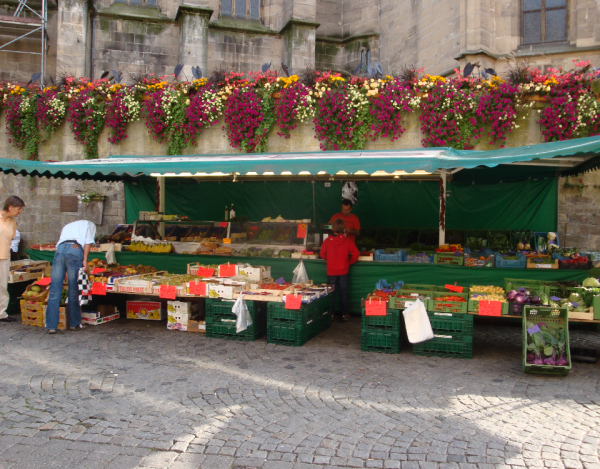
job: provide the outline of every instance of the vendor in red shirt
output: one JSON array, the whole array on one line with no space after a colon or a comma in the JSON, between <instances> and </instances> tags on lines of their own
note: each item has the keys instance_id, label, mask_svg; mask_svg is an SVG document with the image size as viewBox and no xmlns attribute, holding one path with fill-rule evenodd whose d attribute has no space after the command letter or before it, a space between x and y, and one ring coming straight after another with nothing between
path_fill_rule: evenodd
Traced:
<instances>
[{"instance_id":1,"label":"vendor in red shirt","mask_svg":"<svg viewBox=\"0 0 600 469\"><path fill-rule=\"evenodd\" d=\"M333 215L328 223L333 225L333 221L338 218L343 220L345 225L345 234L348 239L355 243L355 237L360 235L360 223L359 218L355 215L351 213L353 206L352 201L343 198L342 203L342 211Z\"/></svg>"}]
</instances>

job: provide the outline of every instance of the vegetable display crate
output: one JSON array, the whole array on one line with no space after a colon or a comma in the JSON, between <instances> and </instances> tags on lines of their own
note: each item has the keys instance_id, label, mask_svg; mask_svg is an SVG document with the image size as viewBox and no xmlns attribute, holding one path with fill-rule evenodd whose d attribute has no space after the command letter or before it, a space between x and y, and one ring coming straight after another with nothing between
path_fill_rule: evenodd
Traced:
<instances>
[{"instance_id":1,"label":"vegetable display crate","mask_svg":"<svg viewBox=\"0 0 600 469\"><path fill-rule=\"evenodd\" d=\"M514 255L519 259L504 259L501 253L495 252L495 266L498 268L526 268L527 264L527 258L522 254L518 252Z\"/></svg>"},{"instance_id":2,"label":"vegetable display crate","mask_svg":"<svg viewBox=\"0 0 600 469\"><path fill-rule=\"evenodd\" d=\"M303 304L299 310L295 310L285 309L285 303L268 302L267 307L267 320L269 324L273 321L282 322L286 322L294 324L303 324L307 319L312 318L316 319L321 311L319 300L308 304Z\"/></svg>"},{"instance_id":3,"label":"vegetable display crate","mask_svg":"<svg viewBox=\"0 0 600 469\"><path fill-rule=\"evenodd\" d=\"M535 373L561 375L567 375L571 368L571 359L569 347L568 316L568 309L563 307L540 306L524 305L522 328L523 332L523 371L526 373ZM528 322L539 325L540 321L548 325L560 327L564 330L564 348L567 365L563 366L553 365L539 365L527 363L528 337Z\"/></svg>"},{"instance_id":4,"label":"vegetable display crate","mask_svg":"<svg viewBox=\"0 0 600 469\"><path fill-rule=\"evenodd\" d=\"M495 267L495 254L489 254L485 255L481 253L470 253L464 252L464 266L469 267Z\"/></svg>"},{"instance_id":5,"label":"vegetable display crate","mask_svg":"<svg viewBox=\"0 0 600 469\"><path fill-rule=\"evenodd\" d=\"M547 236L548 232L535 232L534 234L534 238L535 250L538 251L543 250L541 251L545 251L548 249L540 249L540 247L538 244L538 236L541 236L546 242L547 244ZM555 241L556 245L560 246L559 237L558 238L558 233L554 232L556 235L556 239Z\"/></svg>"},{"instance_id":6,"label":"vegetable display crate","mask_svg":"<svg viewBox=\"0 0 600 469\"><path fill-rule=\"evenodd\" d=\"M524 288L533 292L537 292L538 291L544 293L549 296L549 287L541 281L529 279L513 279L505 278L505 282L504 287L507 293L513 290L519 290L519 288Z\"/></svg>"},{"instance_id":7,"label":"vegetable display crate","mask_svg":"<svg viewBox=\"0 0 600 469\"><path fill-rule=\"evenodd\" d=\"M410 304L414 303L419 298L422 302L427 310L432 293L430 292L422 292L407 290L406 291L401 289L396 293L406 296L410 296L410 298L395 296L389 298L389 309L404 309Z\"/></svg>"},{"instance_id":8,"label":"vegetable display crate","mask_svg":"<svg viewBox=\"0 0 600 469\"><path fill-rule=\"evenodd\" d=\"M472 293L469 299L468 304L468 312L479 312L479 306L480 300L476 300L472 299L474 295L485 295L485 293ZM509 302L501 302L501 315L509 315ZM502 295L504 298L506 301L506 296Z\"/></svg>"},{"instance_id":9,"label":"vegetable display crate","mask_svg":"<svg viewBox=\"0 0 600 469\"><path fill-rule=\"evenodd\" d=\"M384 249L375 249L374 254L374 261L387 262L401 262L404 254L404 250L400 250L393 252L388 252L386 253Z\"/></svg>"},{"instance_id":10,"label":"vegetable display crate","mask_svg":"<svg viewBox=\"0 0 600 469\"><path fill-rule=\"evenodd\" d=\"M588 260L589 261L583 262L574 262L569 258L562 259L558 259L559 269L566 270L589 270L592 266L592 262Z\"/></svg>"},{"instance_id":11,"label":"vegetable display crate","mask_svg":"<svg viewBox=\"0 0 600 469\"><path fill-rule=\"evenodd\" d=\"M428 314L433 331L437 334L450 333L454 333L468 335L473 335L474 323L472 315L458 314L454 316L445 316L451 313L433 312L428 312Z\"/></svg>"},{"instance_id":12,"label":"vegetable display crate","mask_svg":"<svg viewBox=\"0 0 600 469\"><path fill-rule=\"evenodd\" d=\"M210 338L219 338L232 340L249 341L253 341L265 334L267 321L266 314L266 305L261 302L256 302L250 301L246 302L252 320L252 324L245 330L239 333L236 332L236 324L237 316L231 311L234 301L213 301L206 305L206 336Z\"/></svg>"},{"instance_id":13,"label":"vegetable display crate","mask_svg":"<svg viewBox=\"0 0 600 469\"><path fill-rule=\"evenodd\" d=\"M458 342L434 338L434 339L413 345L413 355L424 356L432 356L449 358L472 359L473 347L472 342Z\"/></svg>"},{"instance_id":14,"label":"vegetable display crate","mask_svg":"<svg viewBox=\"0 0 600 469\"><path fill-rule=\"evenodd\" d=\"M540 256L542 257L527 258L527 262L526 267L528 269L559 269L559 261L548 256L549 257Z\"/></svg>"},{"instance_id":15,"label":"vegetable display crate","mask_svg":"<svg viewBox=\"0 0 600 469\"><path fill-rule=\"evenodd\" d=\"M294 346L301 346L319 333L319 318L314 314L303 317L302 321L269 321L267 325L267 343Z\"/></svg>"},{"instance_id":16,"label":"vegetable display crate","mask_svg":"<svg viewBox=\"0 0 600 469\"><path fill-rule=\"evenodd\" d=\"M400 331L401 317L401 312L398 310L388 310L386 316L367 316L365 313L365 308L362 309L361 326L361 330L365 330L379 332L394 332L398 333Z\"/></svg>"},{"instance_id":17,"label":"vegetable display crate","mask_svg":"<svg viewBox=\"0 0 600 469\"><path fill-rule=\"evenodd\" d=\"M427 255L429 254L422 255L413 253L408 253L404 252L402 260L399 262L412 263L433 263L434 259L434 254Z\"/></svg>"},{"instance_id":18,"label":"vegetable display crate","mask_svg":"<svg viewBox=\"0 0 600 469\"><path fill-rule=\"evenodd\" d=\"M454 253L440 253L438 252L434 254L434 263L439 264L459 265L460 266L464 265L464 258L463 254L457 255Z\"/></svg>"},{"instance_id":19,"label":"vegetable display crate","mask_svg":"<svg viewBox=\"0 0 600 469\"><path fill-rule=\"evenodd\" d=\"M514 302L509 302L508 313L509 315L516 316L522 316L525 304Z\"/></svg>"},{"instance_id":20,"label":"vegetable display crate","mask_svg":"<svg viewBox=\"0 0 600 469\"><path fill-rule=\"evenodd\" d=\"M445 293L437 293L433 292L432 298L429 302L429 311L437 312L438 311L444 312L445 311L457 313L467 314L468 302L468 293L453 293L449 292ZM442 299L451 296L464 299L464 301L457 301Z\"/></svg>"},{"instance_id":21,"label":"vegetable display crate","mask_svg":"<svg viewBox=\"0 0 600 469\"><path fill-rule=\"evenodd\" d=\"M400 341L399 332L386 332L388 331L381 332L369 330L363 330L361 333L361 351L372 352L395 354L400 352L400 347L401 343Z\"/></svg>"},{"instance_id":22,"label":"vegetable display crate","mask_svg":"<svg viewBox=\"0 0 600 469\"><path fill-rule=\"evenodd\" d=\"M429 294L436 290L436 289L441 287L439 287L435 285L413 284L404 284L398 291L408 290L412 292L421 292L427 294Z\"/></svg>"}]
</instances>

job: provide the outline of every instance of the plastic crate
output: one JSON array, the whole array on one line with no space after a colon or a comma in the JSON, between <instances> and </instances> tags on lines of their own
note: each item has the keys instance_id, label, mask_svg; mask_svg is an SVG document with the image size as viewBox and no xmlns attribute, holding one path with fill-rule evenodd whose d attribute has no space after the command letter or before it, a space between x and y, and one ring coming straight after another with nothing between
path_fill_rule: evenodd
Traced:
<instances>
[{"instance_id":1,"label":"plastic crate","mask_svg":"<svg viewBox=\"0 0 600 469\"><path fill-rule=\"evenodd\" d=\"M429 294L436 290L436 288L440 288L435 285L413 284L405 284L397 291L408 290L414 292L421 292Z\"/></svg>"},{"instance_id":2,"label":"plastic crate","mask_svg":"<svg viewBox=\"0 0 600 469\"><path fill-rule=\"evenodd\" d=\"M377 332L390 331L399 332L401 321L401 312L398 310L388 310L386 316L365 316L365 308L362 309L361 326L361 330L368 330Z\"/></svg>"},{"instance_id":3,"label":"plastic crate","mask_svg":"<svg viewBox=\"0 0 600 469\"><path fill-rule=\"evenodd\" d=\"M311 316L302 323L298 324L287 322L269 322L267 325L267 343L294 346L301 346L319 333L319 325L318 318Z\"/></svg>"},{"instance_id":4,"label":"plastic crate","mask_svg":"<svg viewBox=\"0 0 600 469\"><path fill-rule=\"evenodd\" d=\"M403 257L401 261L399 262L412 263L433 263L434 261L434 256L433 254L422 256L418 254L410 253L403 252Z\"/></svg>"},{"instance_id":5,"label":"plastic crate","mask_svg":"<svg viewBox=\"0 0 600 469\"><path fill-rule=\"evenodd\" d=\"M479 305L480 301L471 299L476 295L484 295L487 293L483 293L471 292L468 303L468 312L479 312ZM502 302L501 305L501 315L509 315L509 306L508 302ZM506 295L501 295L505 299L506 301Z\"/></svg>"},{"instance_id":6,"label":"plastic crate","mask_svg":"<svg viewBox=\"0 0 600 469\"><path fill-rule=\"evenodd\" d=\"M534 232L534 240L535 250L539 252L538 243L538 236L541 236L545 238L547 237L548 232ZM558 237L558 232L554 232L556 235L556 240L555 240L557 245L560 246L559 235Z\"/></svg>"},{"instance_id":7,"label":"plastic crate","mask_svg":"<svg viewBox=\"0 0 600 469\"><path fill-rule=\"evenodd\" d=\"M439 264L459 265L460 266L464 265L464 257L461 252L458 256L454 253L438 253L440 252L434 254L434 263Z\"/></svg>"},{"instance_id":8,"label":"plastic crate","mask_svg":"<svg viewBox=\"0 0 600 469\"><path fill-rule=\"evenodd\" d=\"M325 310L327 311L322 311L319 313L318 320L318 326L319 332L326 330L331 327L332 323L332 317L333 315L331 310Z\"/></svg>"},{"instance_id":9,"label":"plastic crate","mask_svg":"<svg viewBox=\"0 0 600 469\"><path fill-rule=\"evenodd\" d=\"M568 317L568 309L561 307L539 306L525 305L524 309L522 326L523 332L523 371L526 373L535 373L561 375L567 375L571 368L571 360L569 346ZM565 366L541 365L530 364L526 362L527 346L527 321L535 322L540 321L549 324L557 324L563 326L565 333L565 347L566 357L568 364Z\"/></svg>"},{"instance_id":10,"label":"plastic crate","mask_svg":"<svg viewBox=\"0 0 600 469\"><path fill-rule=\"evenodd\" d=\"M432 356L452 358L468 359L472 359L473 347L472 342L448 341L449 340L434 339L417 344L413 344L413 355L426 356Z\"/></svg>"},{"instance_id":11,"label":"plastic crate","mask_svg":"<svg viewBox=\"0 0 600 469\"><path fill-rule=\"evenodd\" d=\"M526 268L527 263L527 259L524 255L519 252L515 255L519 258L515 260L509 259L510 260L503 259L501 253L495 252L495 266L498 268Z\"/></svg>"},{"instance_id":12,"label":"plastic crate","mask_svg":"<svg viewBox=\"0 0 600 469\"><path fill-rule=\"evenodd\" d=\"M508 314L514 316L522 316L523 314L524 306L526 305L514 302L509 302L509 310Z\"/></svg>"},{"instance_id":13,"label":"plastic crate","mask_svg":"<svg viewBox=\"0 0 600 469\"><path fill-rule=\"evenodd\" d=\"M233 340L252 341L262 336L266 333L267 318L266 317L266 305L262 302L249 301L246 303L253 323L245 330L239 333L236 332L236 324L237 316L230 310L233 306L234 302L228 301L213 301L206 306L206 336L210 338L220 338Z\"/></svg>"},{"instance_id":14,"label":"plastic crate","mask_svg":"<svg viewBox=\"0 0 600 469\"><path fill-rule=\"evenodd\" d=\"M592 261L574 263L570 262L570 258L558 259L559 269L568 270L589 270L592 266Z\"/></svg>"},{"instance_id":15,"label":"plastic crate","mask_svg":"<svg viewBox=\"0 0 600 469\"><path fill-rule=\"evenodd\" d=\"M441 315L445 313L433 313L429 312L428 314L432 328L435 333L458 333L472 336L474 327L473 316L461 314L456 316L447 317Z\"/></svg>"},{"instance_id":16,"label":"plastic crate","mask_svg":"<svg viewBox=\"0 0 600 469\"><path fill-rule=\"evenodd\" d=\"M418 295L411 298L403 298L395 296L389 298L389 305L388 305L390 309L405 309L409 304L414 303L416 299L420 299L423 303L426 309L427 309L429 305L429 301L431 297L431 292L421 292L406 290L399 290L397 293L404 295L409 295L414 294Z\"/></svg>"},{"instance_id":17,"label":"plastic crate","mask_svg":"<svg viewBox=\"0 0 600 469\"><path fill-rule=\"evenodd\" d=\"M235 323L228 324L223 322L219 323L206 323L206 337L213 338L220 338L228 340L253 341L265 335L266 329L266 323L257 324L253 320L253 324L245 330L238 333L236 331L236 327Z\"/></svg>"},{"instance_id":18,"label":"plastic crate","mask_svg":"<svg viewBox=\"0 0 600 469\"><path fill-rule=\"evenodd\" d=\"M404 254L404 250L399 250L395 252L391 253L385 253L385 250L381 249L375 249L374 254L374 261L387 262L401 262Z\"/></svg>"},{"instance_id":19,"label":"plastic crate","mask_svg":"<svg viewBox=\"0 0 600 469\"><path fill-rule=\"evenodd\" d=\"M512 290L517 290L520 288L524 288L531 291L539 291L551 296L549 287L545 283L541 281L529 279L513 279L505 278L505 283L504 288L507 293Z\"/></svg>"},{"instance_id":20,"label":"plastic crate","mask_svg":"<svg viewBox=\"0 0 600 469\"><path fill-rule=\"evenodd\" d=\"M432 298L429 302L429 311L444 311L467 314L468 306L468 293L455 293L449 292L437 293L433 292ZM455 296L466 299L463 301L442 300L441 298L447 297L449 296Z\"/></svg>"},{"instance_id":21,"label":"plastic crate","mask_svg":"<svg viewBox=\"0 0 600 469\"><path fill-rule=\"evenodd\" d=\"M485 249L481 251L475 252L470 252L471 249L465 248L464 257L464 265L467 267L495 267L495 254L489 249Z\"/></svg>"},{"instance_id":22,"label":"plastic crate","mask_svg":"<svg viewBox=\"0 0 600 469\"><path fill-rule=\"evenodd\" d=\"M307 304L303 304L299 310L293 310L285 309L285 304L276 302L268 302L267 311L267 322L270 323L273 321L294 323L301 324L310 318L317 317L321 311L318 307L322 304L317 301Z\"/></svg>"},{"instance_id":23,"label":"plastic crate","mask_svg":"<svg viewBox=\"0 0 600 469\"><path fill-rule=\"evenodd\" d=\"M400 352L400 341L399 332L380 332L368 330L363 330L361 333L361 351L385 353L395 354Z\"/></svg>"},{"instance_id":24,"label":"plastic crate","mask_svg":"<svg viewBox=\"0 0 600 469\"><path fill-rule=\"evenodd\" d=\"M512 243L511 234L510 230L488 230L488 242L487 247L494 251L512 249ZM506 242L498 244L498 241L505 238Z\"/></svg>"}]
</instances>

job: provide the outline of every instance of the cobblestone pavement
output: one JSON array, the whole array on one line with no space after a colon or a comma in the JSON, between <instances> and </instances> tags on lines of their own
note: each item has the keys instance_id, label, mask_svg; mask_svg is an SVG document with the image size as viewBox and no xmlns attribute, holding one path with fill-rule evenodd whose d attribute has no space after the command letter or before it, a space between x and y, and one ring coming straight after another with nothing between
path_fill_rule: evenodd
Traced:
<instances>
[{"instance_id":1,"label":"cobblestone pavement","mask_svg":"<svg viewBox=\"0 0 600 469\"><path fill-rule=\"evenodd\" d=\"M271 345L264 340L249 343L206 338L199 334L167 331L161 323L122 320L77 332L63 332L51 337L37 327L0 323L0 469L19 468L225 468L303 469L326 467L423 468L498 468L505 467L600 468L599 443L600 364L575 364L569 376L563 378L523 374L521 362L521 327L501 326L502 322L476 323L473 360L463 360L413 356L406 344L399 355L360 352L360 319L354 318L348 323L334 323L332 328L300 348ZM600 334L593 330L571 330L573 343L600 346Z\"/></svg>"}]
</instances>

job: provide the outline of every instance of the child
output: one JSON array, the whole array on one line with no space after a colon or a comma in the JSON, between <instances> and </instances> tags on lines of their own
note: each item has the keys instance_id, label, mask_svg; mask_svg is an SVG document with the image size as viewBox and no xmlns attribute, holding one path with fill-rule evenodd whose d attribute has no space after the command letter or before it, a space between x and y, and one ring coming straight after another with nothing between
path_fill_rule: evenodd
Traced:
<instances>
[{"instance_id":1,"label":"child","mask_svg":"<svg viewBox=\"0 0 600 469\"><path fill-rule=\"evenodd\" d=\"M349 266L357 261L359 256L359 252L354 243L344 235L345 225L343 219L337 218L332 223L333 236L326 239L321 247L320 256L327 261L327 266L328 284L335 285L336 290L340 293L342 321L346 321L350 320L348 300L348 276ZM335 291L332 301L332 309L335 314Z\"/></svg>"}]
</instances>

